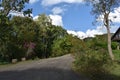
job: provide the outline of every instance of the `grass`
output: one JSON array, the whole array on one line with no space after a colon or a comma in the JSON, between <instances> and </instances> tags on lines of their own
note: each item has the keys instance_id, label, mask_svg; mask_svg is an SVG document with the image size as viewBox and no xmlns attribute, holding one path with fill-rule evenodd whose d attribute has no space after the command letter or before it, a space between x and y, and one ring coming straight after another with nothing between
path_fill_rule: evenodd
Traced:
<instances>
[{"instance_id":1,"label":"grass","mask_svg":"<svg viewBox=\"0 0 120 80\"><path fill-rule=\"evenodd\" d=\"M40 60L40 59L37 58L33 60L32 59L24 61L20 61L16 63L12 64L14 63L6 62L0 62L0 68L7 68L8 66L21 65L28 64L32 62Z\"/></svg>"},{"instance_id":2,"label":"grass","mask_svg":"<svg viewBox=\"0 0 120 80\"><path fill-rule=\"evenodd\" d=\"M8 62L4 62L0 61L0 65L5 65L10 63Z\"/></svg>"},{"instance_id":3,"label":"grass","mask_svg":"<svg viewBox=\"0 0 120 80\"><path fill-rule=\"evenodd\" d=\"M120 64L118 63L116 63L115 66L115 68L111 70L111 73L115 75L120 76Z\"/></svg>"},{"instance_id":4,"label":"grass","mask_svg":"<svg viewBox=\"0 0 120 80\"><path fill-rule=\"evenodd\" d=\"M114 56L115 54L115 59L120 61L120 50L113 50Z\"/></svg>"},{"instance_id":5,"label":"grass","mask_svg":"<svg viewBox=\"0 0 120 80\"><path fill-rule=\"evenodd\" d=\"M118 63L114 63L114 66L111 70L110 68L110 73L109 73L103 77L107 78L104 80L120 80L120 64Z\"/></svg>"},{"instance_id":6,"label":"grass","mask_svg":"<svg viewBox=\"0 0 120 80\"><path fill-rule=\"evenodd\" d=\"M113 68L108 69L110 73L103 75L104 80L120 80L120 50L113 50L114 56L115 56L115 60L119 61L118 62L114 62L113 65L109 66ZM100 78L100 80L101 80L101 79Z\"/></svg>"},{"instance_id":7,"label":"grass","mask_svg":"<svg viewBox=\"0 0 120 80\"><path fill-rule=\"evenodd\" d=\"M114 62L113 65L110 66L110 68L108 68L109 73L104 75L104 73L102 77L103 77L102 80L120 80L120 50L113 50L113 51L115 58L118 62ZM101 80L100 78L99 80Z\"/></svg>"}]
</instances>

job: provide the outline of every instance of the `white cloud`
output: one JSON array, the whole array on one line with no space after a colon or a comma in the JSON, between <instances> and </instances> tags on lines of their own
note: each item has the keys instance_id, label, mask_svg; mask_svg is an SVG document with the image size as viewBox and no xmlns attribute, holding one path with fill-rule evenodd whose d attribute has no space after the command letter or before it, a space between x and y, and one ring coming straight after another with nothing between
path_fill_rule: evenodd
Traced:
<instances>
[{"instance_id":1,"label":"white cloud","mask_svg":"<svg viewBox=\"0 0 120 80\"><path fill-rule=\"evenodd\" d=\"M51 14L49 15L52 20L52 24L55 25L59 26L63 26L62 16L58 15ZM39 16L37 16L39 15L35 16L34 15L33 20L37 20Z\"/></svg>"},{"instance_id":2,"label":"white cloud","mask_svg":"<svg viewBox=\"0 0 120 80\"><path fill-rule=\"evenodd\" d=\"M120 23L120 7L116 8L115 8L113 12L110 13L109 18L113 23ZM103 21L103 15L99 15L101 16L98 18L98 21Z\"/></svg>"},{"instance_id":3,"label":"white cloud","mask_svg":"<svg viewBox=\"0 0 120 80\"><path fill-rule=\"evenodd\" d=\"M87 34L81 31L79 31L67 30L68 34L72 34L73 36L77 36L78 38L83 39L87 37L86 35Z\"/></svg>"},{"instance_id":4,"label":"white cloud","mask_svg":"<svg viewBox=\"0 0 120 80\"><path fill-rule=\"evenodd\" d=\"M35 16L34 15L33 20L37 20L39 16L37 16L39 15Z\"/></svg>"},{"instance_id":5,"label":"white cloud","mask_svg":"<svg viewBox=\"0 0 120 80\"><path fill-rule=\"evenodd\" d=\"M49 6L61 3L83 3L84 0L42 0L42 5L45 6Z\"/></svg>"},{"instance_id":6,"label":"white cloud","mask_svg":"<svg viewBox=\"0 0 120 80\"><path fill-rule=\"evenodd\" d=\"M30 0L29 3L32 4L38 2L40 0Z\"/></svg>"},{"instance_id":7,"label":"white cloud","mask_svg":"<svg viewBox=\"0 0 120 80\"><path fill-rule=\"evenodd\" d=\"M77 36L77 32L72 30L68 30L66 31L70 34L74 34L72 35Z\"/></svg>"},{"instance_id":8,"label":"white cloud","mask_svg":"<svg viewBox=\"0 0 120 80\"><path fill-rule=\"evenodd\" d=\"M88 29L86 33L87 37L95 37L95 35L102 35L104 33L98 30L99 29L94 29L92 30Z\"/></svg>"},{"instance_id":9,"label":"white cloud","mask_svg":"<svg viewBox=\"0 0 120 80\"><path fill-rule=\"evenodd\" d=\"M110 32L113 33L117 32L115 31L120 27L118 26L111 26L110 28ZM97 27L99 31L101 31L103 33L107 33L107 31L105 27L101 26L100 26L98 27Z\"/></svg>"},{"instance_id":10,"label":"white cloud","mask_svg":"<svg viewBox=\"0 0 120 80\"><path fill-rule=\"evenodd\" d=\"M53 14L60 14L64 12L64 9L63 9L59 7L54 7L52 10Z\"/></svg>"},{"instance_id":11,"label":"white cloud","mask_svg":"<svg viewBox=\"0 0 120 80\"><path fill-rule=\"evenodd\" d=\"M120 23L120 7L117 8L116 9L115 7L114 12L110 13L110 18L113 22L118 23Z\"/></svg>"},{"instance_id":12,"label":"white cloud","mask_svg":"<svg viewBox=\"0 0 120 80\"><path fill-rule=\"evenodd\" d=\"M58 15L51 15L53 14L49 15L52 20L52 24L55 25L63 26L62 16Z\"/></svg>"},{"instance_id":13,"label":"white cloud","mask_svg":"<svg viewBox=\"0 0 120 80\"><path fill-rule=\"evenodd\" d=\"M77 36L78 38L83 39L89 37L95 37L97 35L101 35L107 33L106 30L106 28L101 26L99 26L95 29L91 29L93 30L88 29L86 32L79 31L67 30L68 33L74 35L72 36ZM120 26L113 26L110 28L111 32L111 33L115 33L116 31L119 27Z\"/></svg>"},{"instance_id":14,"label":"white cloud","mask_svg":"<svg viewBox=\"0 0 120 80\"><path fill-rule=\"evenodd\" d=\"M28 14L24 15L23 12L11 11L10 11L9 15L14 16L26 17L30 17L29 16ZM33 17L33 14L30 14L31 17Z\"/></svg>"},{"instance_id":15,"label":"white cloud","mask_svg":"<svg viewBox=\"0 0 120 80\"><path fill-rule=\"evenodd\" d=\"M19 16L24 17L23 12L11 11L10 11L9 15L15 16Z\"/></svg>"}]
</instances>

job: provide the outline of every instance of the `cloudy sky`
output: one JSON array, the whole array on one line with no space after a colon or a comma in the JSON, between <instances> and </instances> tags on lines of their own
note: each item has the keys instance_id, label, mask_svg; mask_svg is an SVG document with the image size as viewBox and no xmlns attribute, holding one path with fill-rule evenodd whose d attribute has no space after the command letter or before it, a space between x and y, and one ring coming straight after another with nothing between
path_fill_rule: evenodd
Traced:
<instances>
[{"instance_id":1,"label":"cloudy sky","mask_svg":"<svg viewBox=\"0 0 120 80\"><path fill-rule=\"evenodd\" d=\"M90 37L94 37L94 35L98 34L102 34L106 32L105 28L99 25L93 26L92 23L94 20L94 16L90 14L91 10L92 7L90 6L86 6L84 2L82 1L84 0L30 0L30 4L26 5L26 8L33 8L33 17L36 18L37 18L38 15L44 13L48 15L49 15L52 20L52 23L55 25L59 25L66 29L69 32L67 33L73 34L81 38ZM111 27L111 32L115 32L118 28L120 25L120 7L117 8L116 8L113 10L115 11L110 14L110 18L112 19L115 24ZM114 20L113 16L114 17L117 16Z\"/></svg>"}]
</instances>

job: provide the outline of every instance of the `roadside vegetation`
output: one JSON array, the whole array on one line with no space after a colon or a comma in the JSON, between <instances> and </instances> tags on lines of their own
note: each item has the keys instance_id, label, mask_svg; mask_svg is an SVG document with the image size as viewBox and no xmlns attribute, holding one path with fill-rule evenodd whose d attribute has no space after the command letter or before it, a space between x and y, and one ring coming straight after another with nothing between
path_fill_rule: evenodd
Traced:
<instances>
[{"instance_id":1,"label":"roadside vegetation","mask_svg":"<svg viewBox=\"0 0 120 80\"><path fill-rule=\"evenodd\" d=\"M7 63L11 62L12 59L17 59L19 62L21 59L22 58L31 59L40 58L44 58L60 56L66 54L70 52L71 45L68 40L69 36L67 33L67 31L60 26L58 26L52 25L51 20L47 15L43 14L41 14L38 19L38 20L33 21L31 18L27 17L20 17L16 16L12 18L11 19L8 23L11 25L7 27L11 28L4 32L5 36L2 36L2 38L0 44L1 44L0 51L0 62L4 64ZM2 29L1 32L2 34Z\"/></svg>"},{"instance_id":2,"label":"roadside vegetation","mask_svg":"<svg viewBox=\"0 0 120 80\"><path fill-rule=\"evenodd\" d=\"M100 35L93 38L88 38L84 39L83 43L81 43L85 45L80 45L84 47L81 47L81 51L80 52L76 54L76 58L74 64L74 68L78 73L86 75L92 79L93 80L119 80L120 78L120 71L119 73L120 67L120 50L117 50L117 44L119 43L112 42L113 54L114 52L115 57L115 61L112 61L107 53L108 53L107 48L107 41L106 36L108 35L101 35L100 37Z\"/></svg>"}]
</instances>

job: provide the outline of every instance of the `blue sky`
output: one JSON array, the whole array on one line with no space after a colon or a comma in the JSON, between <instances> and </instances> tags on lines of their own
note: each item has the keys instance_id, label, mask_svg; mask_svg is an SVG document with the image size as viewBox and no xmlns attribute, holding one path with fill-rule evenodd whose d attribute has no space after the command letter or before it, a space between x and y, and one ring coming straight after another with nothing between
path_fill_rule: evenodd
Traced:
<instances>
[{"instance_id":1,"label":"blue sky","mask_svg":"<svg viewBox=\"0 0 120 80\"><path fill-rule=\"evenodd\" d=\"M26 5L26 8L33 8L33 12L32 14L35 20L36 18L37 20L38 15L44 13L48 15L52 19L52 23L55 25L60 25L68 31L68 33L75 35L76 35L81 38L87 37L89 37L87 36L92 37L97 34L102 34L106 32L104 27L103 27L99 25L93 26L92 23L95 19L93 15L90 14L91 10L92 7L90 6L86 6L84 2L82 1L84 0L30 0L30 3ZM115 32L118 27L120 26L120 7L116 8L114 12L111 13L111 19L113 19L113 21L114 23L115 21L115 25L111 27L111 32ZM115 17L113 16L118 16L117 19L114 19L112 17Z\"/></svg>"}]
</instances>

